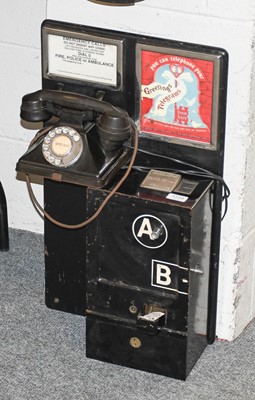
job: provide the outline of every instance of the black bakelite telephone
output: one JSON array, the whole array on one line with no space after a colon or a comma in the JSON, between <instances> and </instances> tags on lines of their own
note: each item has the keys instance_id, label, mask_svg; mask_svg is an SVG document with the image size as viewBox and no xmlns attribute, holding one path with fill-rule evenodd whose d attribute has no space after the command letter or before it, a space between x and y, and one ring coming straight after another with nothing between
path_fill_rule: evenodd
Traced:
<instances>
[{"instance_id":1,"label":"black bakelite telephone","mask_svg":"<svg viewBox=\"0 0 255 400\"><path fill-rule=\"evenodd\" d=\"M89 186L103 187L113 178L120 169L130 159L130 150L127 146L123 146L124 142L130 141L135 131L134 127L126 111L118 108L109 103L84 95L70 92L53 90L40 90L33 93L25 95L22 100L21 111L21 119L30 122L45 122L45 127L39 131L31 143L27 151L19 160L17 166L17 171L30 175L36 175L55 180Z\"/></svg>"}]
</instances>

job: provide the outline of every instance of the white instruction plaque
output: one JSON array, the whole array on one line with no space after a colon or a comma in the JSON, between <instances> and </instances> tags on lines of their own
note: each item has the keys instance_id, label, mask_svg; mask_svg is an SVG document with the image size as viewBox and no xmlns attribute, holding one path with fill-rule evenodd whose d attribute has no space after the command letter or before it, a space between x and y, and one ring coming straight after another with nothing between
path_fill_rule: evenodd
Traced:
<instances>
[{"instance_id":1,"label":"white instruction plaque","mask_svg":"<svg viewBox=\"0 0 255 400\"><path fill-rule=\"evenodd\" d=\"M86 81L104 85L117 86L117 72L118 68L117 63L118 52L117 45L79 38L49 34L48 37L48 65L47 76L57 76L70 79Z\"/></svg>"}]
</instances>

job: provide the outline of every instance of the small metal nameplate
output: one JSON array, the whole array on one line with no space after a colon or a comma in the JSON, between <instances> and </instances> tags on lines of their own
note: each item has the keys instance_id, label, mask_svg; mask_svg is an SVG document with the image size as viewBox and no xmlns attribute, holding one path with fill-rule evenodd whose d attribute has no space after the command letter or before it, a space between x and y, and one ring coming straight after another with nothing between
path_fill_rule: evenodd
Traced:
<instances>
[{"instance_id":1,"label":"small metal nameplate","mask_svg":"<svg viewBox=\"0 0 255 400\"><path fill-rule=\"evenodd\" d=\"M164 192L169 192L173 191L176 186L177 186L181 179L181 175L176 174L168 172L161 171L155 170L150 170L150 171L140 185L140 187L148 189L156 190Z\"/></svg>"}]
</instances>

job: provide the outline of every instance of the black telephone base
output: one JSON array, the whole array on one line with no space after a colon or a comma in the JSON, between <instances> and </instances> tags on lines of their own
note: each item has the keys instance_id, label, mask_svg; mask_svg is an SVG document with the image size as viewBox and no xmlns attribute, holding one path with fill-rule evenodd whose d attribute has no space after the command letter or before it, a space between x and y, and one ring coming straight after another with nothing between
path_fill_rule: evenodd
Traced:
<instances>
[{"instance_id":1,"label":"black telephone base","mask_svg":"<svg viewBox=\"0 0 255 400\"><path fill-rule=\"evenodd\" d=\"M117 173L130 159L130 151L124 150L121 154L110 159L107 163L100 166L98 168L94 173L84 172L87 170L79 171L75 170L75 167L61 168L57 169L45 164L44 160L40 163L35 163L29 159L28 154L24 155L17 163L16 170L18 173L18 178L24 180L24 175L37 176L37 183L39 183L38 177L48 178L55 181L76 184L83 186L89 186L102 188L108 184L114 178Z\"/></svg>"}]
</instances>

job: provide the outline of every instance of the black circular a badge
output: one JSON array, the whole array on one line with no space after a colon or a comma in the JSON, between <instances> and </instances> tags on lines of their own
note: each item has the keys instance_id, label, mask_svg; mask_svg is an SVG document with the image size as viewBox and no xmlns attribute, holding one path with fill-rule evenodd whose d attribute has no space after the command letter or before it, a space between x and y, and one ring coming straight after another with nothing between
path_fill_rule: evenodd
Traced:
<instances>
[{"instance_id":1,"label":"black circular a badge","mask_svg":"<svg viewBox=\"0 0 255 400\"><path fill-rule=\"evenodd\" d=\"M167 228L163 222L158 218L152 215L148 214L143 214L135 219L132 226L132 231L135 238L141 245L147 248L154 249L158 248L162 246L166 243L168 236Z\"/></svg>"}]
</instances>

